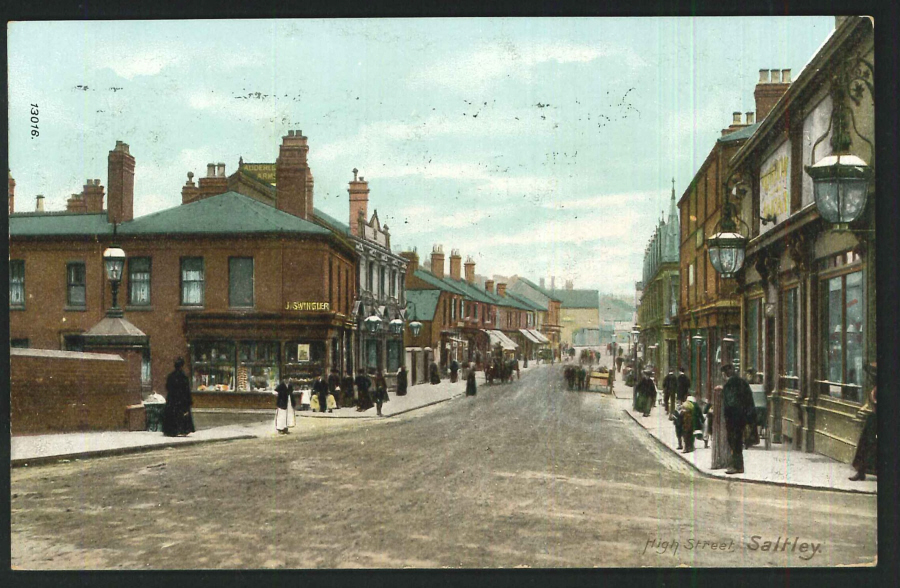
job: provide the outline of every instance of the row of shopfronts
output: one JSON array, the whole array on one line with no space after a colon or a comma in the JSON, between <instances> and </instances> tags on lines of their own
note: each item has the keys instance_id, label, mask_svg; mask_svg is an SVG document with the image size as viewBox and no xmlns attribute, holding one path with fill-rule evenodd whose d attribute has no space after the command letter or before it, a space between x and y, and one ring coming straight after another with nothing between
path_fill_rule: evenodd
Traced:
<instances>
[{"instance_id":1,"label":"row of shopfronts","mask_svg":"<svg viewBox=\"0 0 900 588\"><path fill-rule=\"evenodd\" d=\"M714 386L723 384L719 368L724 362L736 363L745 379L766 390L772 439L806 452L817 452L845 462L851 461L866 415L874 408L867 401L868 392L876 385L871 365L876 360L875 280L874 99L871 93L874 74L872 23L868 18L840 17L832 35L792 83L781 77L776 89L767 70L762 71L756 94L758 122L747 121L727 128L680 200L679 292L676 332L640 328L643 356L663 372L672 367L672 344L678 363L688 371L696 396L710 400ZM839 200L841 210L859 209L856 218L835 222L838 207L830 204L838 195L830 183L814 184L815 166L838 162L837 154L854 164L850 172L836 166L843 179L849 174L863 186ZM732 275L725 275L711 263L709 252L730 216L745 240L738 253L743 262ZM645 289L641 315L652 316L645 306L651 304ZM781 93L768 106L764 98L775 89Z\"/></svg>"}]
</instances>

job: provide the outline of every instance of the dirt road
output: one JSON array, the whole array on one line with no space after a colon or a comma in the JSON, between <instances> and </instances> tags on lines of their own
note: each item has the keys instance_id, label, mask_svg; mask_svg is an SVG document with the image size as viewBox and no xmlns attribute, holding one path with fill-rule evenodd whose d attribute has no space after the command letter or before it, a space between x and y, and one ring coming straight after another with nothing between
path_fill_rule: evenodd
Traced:
<instances>
[{"instance_id":1,"label":"dirt road","mask_svg":"<svg viewBox=\"0 0 900 588\"><path fill-rule=\"evenodd\" d=\"M564 391L559 365L530 370L518 383L481 387L476 398L463 398L382 421L354 422L301 418L296 435L180 448L11 471L12 565L20 569L299 568L695 566L826 566L872 562L876 551L876 497L706 479L664 450L601 395Z\"/></svg>"}]
</instances>

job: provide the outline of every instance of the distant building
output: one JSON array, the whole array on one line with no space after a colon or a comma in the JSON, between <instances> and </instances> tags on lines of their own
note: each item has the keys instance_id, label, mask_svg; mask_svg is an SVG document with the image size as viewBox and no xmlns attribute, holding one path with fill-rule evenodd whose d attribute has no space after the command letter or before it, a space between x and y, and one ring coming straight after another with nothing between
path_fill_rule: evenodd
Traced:
<instances>
[{"instance_id":1,"label":"distant building","mask_svg":"<svg viewBox=\"0 0 900 588\"><path fill-rule=\"evenodd\" d=\"M572 280L566 280L565 289L559 290L550 290L551 295L560 300L560 337L562 343L570 346L574 344L574 331L585 328L599 329L599 294L598 290L574 289Z\"/></svg>"}]
</instances>

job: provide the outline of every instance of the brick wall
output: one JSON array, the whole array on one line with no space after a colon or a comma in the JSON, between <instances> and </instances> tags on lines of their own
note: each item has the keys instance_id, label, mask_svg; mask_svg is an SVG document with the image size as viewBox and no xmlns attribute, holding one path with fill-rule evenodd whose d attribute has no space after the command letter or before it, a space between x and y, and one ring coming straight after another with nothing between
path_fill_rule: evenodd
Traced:
<instances>
[{"instance_id":1,"label":"brick wall","mask_svg":"<svg viewBox=\"0 0 900 588\"><path fill-rule=\"evenodd\" d=\"M141 403L140 392L128 392L128 374L127 363L117 355L34 349L10 349L10 414L11 434L16 435L97 430L124 430L128 428L126 407Z\"/></svg>"}]
</instances>

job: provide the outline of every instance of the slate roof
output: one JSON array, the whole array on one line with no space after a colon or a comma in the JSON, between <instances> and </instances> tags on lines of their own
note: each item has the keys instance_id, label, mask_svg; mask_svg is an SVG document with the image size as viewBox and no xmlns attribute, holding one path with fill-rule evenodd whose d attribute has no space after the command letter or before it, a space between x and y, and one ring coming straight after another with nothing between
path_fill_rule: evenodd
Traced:
<instances>
[{"instance_id":1,"label":"slate roof","mask_svg":"<svg viewBox=\"0 0 900 588\"><path fill-rule=\"evenodd\" d=\"M759 127L760 123L755 123L728 134L717 139L718 142L726 143L749 138L749 137L753 135L757 128Z\"/></svg>"},{"instance_id":2,"label":"slate roof","mask_svg":"<svg viewBox=\"0 0 900 588\"><path fill-rule=\"evenodd\" d=\"M556 296L554 291L549 290L541 287L526 278L519 276L518 279L522 281L529 286L542 294L555 301L561 302L561 299Z\"/></svg>"},{"instance_id":3,"label":"slate roof","mask_svg":"<svg viewBox=\"0 0 900 588\"><path fill-rule=\"evenodd\" d=\"M227 192L222 194L152 213L118 225L117 232L121 235L204 234L289 233L296 234L328 235L332 232L317 224L300 218L249 197L233 192ZM106 213L96 214L36 214L14 215L10 218L10 236L59 235L112 235L112 224L107 221Z\"/></svg>"},{"instance_id":4,"label":"slate roof","mask_svg":"<svg viewBox=\"0 0 900 588\"><path fill-rule=\"evenodd\" d=\"M420 268L415 271L413 275L437 289L460 295L466 295L466 293L455 286L437 277L429 271ZM408 293L413 290L407 290Z\"/></svg>"},{"instance_id":5,"label":"slate roof","mask_svg":"<svg viewBox=\"0 0 900 588\"><path fill-rule=\"evenodd\" d=\"M349 225L344 224L333 217L314 207L314 215L323 223L327 225L334 230L348 236L352 236Z\"/></svg>"},{"instance_id":6,"label":"slate roof","mask_svg":"<svg viewBox=\"0 0 900 588\"><path fill-rule=\"evenodd\" d=\"M560 300L561 304L561 308L584 308L599 309L599 292L596 290L582 290L574 289L572 290L555 290L551 291L554 298Z\"/></svg>"},{"instance_id":7,"label":"slate roof","mask_svg":"<svg viewBox=\"0 0 900 588\"><path fill-rule=\"evenodd\" d=\"M413 303L415 307L414 319L421 321L429 321L433 320L438 302L441 292L440 290L407 290L405 293L407 301ZM410 320L413 320L413 314L409 314Z\"/></svg>"}]
</instances>

